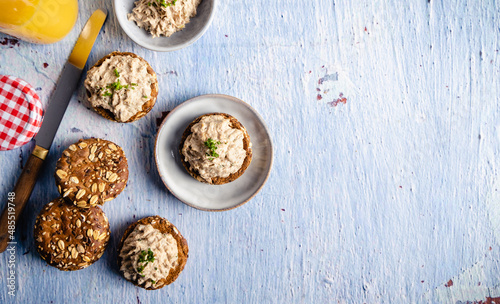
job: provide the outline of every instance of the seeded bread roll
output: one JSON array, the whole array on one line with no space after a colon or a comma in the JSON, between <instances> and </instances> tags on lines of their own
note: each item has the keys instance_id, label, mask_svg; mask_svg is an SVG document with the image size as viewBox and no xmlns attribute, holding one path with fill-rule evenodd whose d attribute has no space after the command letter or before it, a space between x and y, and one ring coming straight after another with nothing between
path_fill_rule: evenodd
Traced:
<instances>
[{"instance_id":1,"label":"seeded bread roll","mask_svg":"<svg viewBox=\"0 0 500 304\"><path fill-rule=\"evenodd\" d=\"M215 185L219 185L231 182L238 178L243 174L250 164L252 159L252 146L248 132L238 120L229 114L221 113L210 113L198 117L186 128L182 136L179 148L182 164L190 175L199 181ZM239 136L234 136L234 132L240 132ZM223 168L230 168L225 172ZM227 126L224 132L223 125ZM236 158L234 154L240 154Z\"/></svg>"},{"instance_id":2,"label":"seeded bread roll","mask_svg":"<svg viewBox=\"0 0 500 304\"><path fill-rule=\"evenodd\" d=\"M118 246L118 264L121 272L127 280L138 286L148 290L160 289L176 280L184 268L187 261L189 248L187 242L175 226L165 219L159 216L151 216L142 219L130 225L126 230ZM170 270L164 276L153 282L151 279L143 278L149 267L157 267L166 266L157 264L166 260L158 256L158 251L170 245L175 246L176 255L173 257L169 257L172 262ZM170 240L175 240L175 244L171 242L168 244L157 244L153 243L143 244L139 244L139 242L150 242L154 240L158 241L155 237L155 235L169 236ZM137 233L150 233L145 236ZM141 260L141 252L143 262L137 262ZM160 271L163 269L155 269L155 271ZM140 246L145 247L142 251ZM143 269L136 269L139 267Z\"/></svg>"},{"instance_id":3,"label":"seeded bread roll","mask_svg":"<svg viewBox=\"0 0 500 304\"><path fill-rule=\"evenodd\" d=\"M138 120L151 111L156 101L158 93L158 83L156 74L148 62L134 53L126 52L112 52L99 60L93 67L88 70L85 85L88 98L91 105L99 114L108 119L117 122L124 122L126 123ZM103 85L96 85L96 81L101 80L103 76L102 75L98 75L92 79L92 74L100 67L104 64L107 59L111 59L114 58L118 58L122 61L130 61L131 58L138 58L142 64L146 66L147 74L151 75L152 80L150 86L151 91L150 96L139 96L120 105L123 109L129 103L135 102L140 103L144 102L141 109L127 119L121 119L114 113L116 109L116 100L113 100L113 88L107 88L117 80L129 77L131 75L124 75L124 71L122 74L113 71L113 67L109 67L109 73L116 73L116 78ZM111 100L106 102L108 108L98 105L93 105L92 96L97 96L102 99L109 97L111 97ZM129 89L137 90L137 87L132 87L132 83L121 80L120 84L131 86ZM128 72L133 73L133 70ZM111 96L106 96L110 94Z\"/></svg>"},{"instance_id":4,"label":"seeded bread roll","mask_svg":"<svg viewBox=\"0 0 500 304\"><path fill-rule=\"evenodd\" d=\"M125 187L128 179L128 166L127 159L122 149L115 144L109 141L101 139L92 138L90 139L82 139L78 142L69 146L57 162L55 176L56 184L60 193L66 201L79 207L86 208L97 205L101 205L117 197Z\"/></svg>"},{"instance_id":5,"label":"seeded bread roll","mask_svg":"<svg viewBox=\"0 0 500 304\"><path fill-rule=\"evenodd\" d=\"M64 271L80 270L90 265L99 259L104 252L109 241L110 235L110 231L108 219L102 210L98 207L93 207L86 209L79 208L72 205L66 204L62 198L58 198L46 205L41 211L36 220L34 228L34 233L35 245L39 254L49 265Z\"/></svg>"}]
</instances>

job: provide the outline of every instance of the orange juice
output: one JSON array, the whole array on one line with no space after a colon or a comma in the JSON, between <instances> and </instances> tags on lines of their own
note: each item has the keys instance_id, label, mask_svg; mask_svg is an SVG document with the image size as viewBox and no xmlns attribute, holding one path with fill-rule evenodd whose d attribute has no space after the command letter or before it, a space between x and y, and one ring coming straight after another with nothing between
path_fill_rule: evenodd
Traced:
<instances>
[{"instance_id":1,"label":"orange juice","mask_svg":"<svg viewBox=\"0 0 500 304\"><path fill-rule=\"evenodd\" d=\"M49 44L59 41L67 35L73 27L76 21L78 13L78 0L0 0L0 31L24 40L29 42L45 44Z\"/></svg>"}]
</instances>

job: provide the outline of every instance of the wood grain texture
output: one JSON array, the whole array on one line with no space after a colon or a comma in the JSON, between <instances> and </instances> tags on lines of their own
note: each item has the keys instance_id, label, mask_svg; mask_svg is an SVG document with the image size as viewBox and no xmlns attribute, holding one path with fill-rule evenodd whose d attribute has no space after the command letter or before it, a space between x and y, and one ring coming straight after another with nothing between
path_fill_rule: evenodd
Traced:
<instances>
[{"instance_id":1,"label":"wood grain texture","mask_svg":"<svg viewBox=\"0 0 500 304\"><path fill-rule=\"evenodd\" d=\"M500 297L500 195L499 157L500 153L500 4L496 1L346 1L316 0L234 1L220 0L214 22L205 35L191 47L171 53L155 53L137 46L121 31L114 16L110 16L91 54L87 67L113 50L134 52L148 61L157 72L160 90L155 108L142 120L126 125L111 123L87 108L83 84L71 101L16 235L18 292L15 300L6 295L7 255L0 255L0 302L19 302L130 303L456 303ZM275 151L274 169L264 189L249 204L224 213L207 213L183 205L164 188L155 169L153 151L157 117L191 97L210 92L236 96L252 105L264 118L273 136ZM67 146L81 138L95 136L113 141L122 146L129 160L130 173L128 186L118 198L103 207L110 221L112 234L109 248L100 261L82 271L66 274L44 264L33 246L33 223L42 206L58 195L53 178L54 163ZM119 275L116 263L116 247L126 227L138 218L158 214L176 225L189 243L190 257L177 282L158 291L148 292L130 284ZM70 35L56 45L42 46L24 43L0 45L0 73L19 76L37 88L45 107L66 59L87 17L101 5L112 12L111 1L80 1L79 21ZM2 198L11 190L33 146L32 142L18 150L0 153L2 167L0 180Z\"/></svg>"},{"instance_id":2,"label":"wood grain texture","mask_svg":"<svg viewBox=\"0 0 500 304\"><path fill-rule=\"evenodd\" d=\"M17 181L12 193L5 198L5 205L0 217L0 252L4 252L7 248L9 243L14 241L12 231L16 231L16 219L20 218L25 207L37 182L37 178L44 162L43 159L31 154L26 162L19 178ZM44 152L48 152L45 148Z\"/></svg>"}]
</instances>

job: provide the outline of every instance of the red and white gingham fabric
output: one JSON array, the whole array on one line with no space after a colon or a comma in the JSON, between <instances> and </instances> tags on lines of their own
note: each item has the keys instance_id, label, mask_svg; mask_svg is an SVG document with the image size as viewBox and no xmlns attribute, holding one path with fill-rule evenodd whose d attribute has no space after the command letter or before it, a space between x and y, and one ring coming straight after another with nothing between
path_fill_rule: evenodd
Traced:
<instances>
[{"instance_id":1,"label":"red and white gingham fabric","mask_svg":"<svg viewBox=\"0 0 500 304\"><path fill-rule=\"evenodd\" d=\"M0 150L11 150L27 143L37 134L42 123L43 111L40 99L33 88L28 83L21 79L11 76L0 75Z\"/></svg>"}]
</instances>

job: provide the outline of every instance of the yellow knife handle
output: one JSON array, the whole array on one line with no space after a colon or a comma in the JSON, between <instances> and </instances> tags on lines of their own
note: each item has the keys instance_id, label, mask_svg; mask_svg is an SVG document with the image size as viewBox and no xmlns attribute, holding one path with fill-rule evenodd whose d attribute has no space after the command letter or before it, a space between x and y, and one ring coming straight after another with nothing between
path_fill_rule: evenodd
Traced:
<instances>
[{"instance_id":1,"label":"yellow knife handle","mask_svg":"<svg viewBox=\"0 0 500 304\"><path fill-rule=\"evenodd\" d=\"M73 50L69 57L68 61L78 68L83 69L86 63L88 57L96 39L107 17L107 13L100 9L97 9L91 16L84 27L84 29L81 33Z\"/></svg>"}]
</instances>

